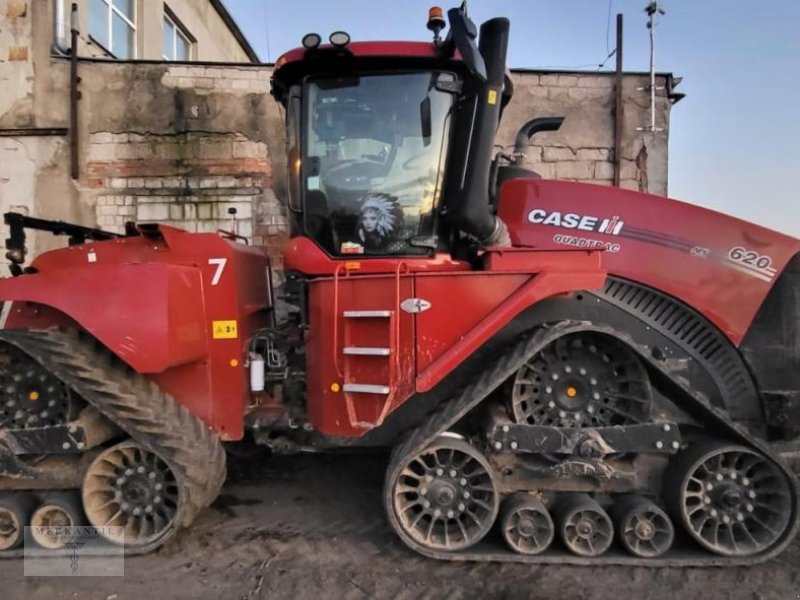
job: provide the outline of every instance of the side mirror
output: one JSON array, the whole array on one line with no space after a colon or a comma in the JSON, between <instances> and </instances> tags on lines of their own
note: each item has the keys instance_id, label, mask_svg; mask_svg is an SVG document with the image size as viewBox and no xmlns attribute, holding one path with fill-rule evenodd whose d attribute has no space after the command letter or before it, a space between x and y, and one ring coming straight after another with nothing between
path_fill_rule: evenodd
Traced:
<instances>
[{"instance_id":1,"label":"side mirror","mask_svg":"<svg viewBox=\"0 0 800 600\"><path fill-rule=\"evenodd\" d=\"M420 114L421 130L423 141L423 145L426 147L430 145L432 133L431 101L429 96L427 96L420 104Z\"/></svg>"}]
</instances>

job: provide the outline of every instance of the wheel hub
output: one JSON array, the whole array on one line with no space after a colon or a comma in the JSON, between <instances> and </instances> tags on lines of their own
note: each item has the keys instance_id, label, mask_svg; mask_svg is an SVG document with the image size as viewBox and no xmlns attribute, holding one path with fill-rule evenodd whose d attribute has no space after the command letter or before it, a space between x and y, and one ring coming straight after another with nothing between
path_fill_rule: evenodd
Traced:
<instances>
[{"instance_id":1,"label":"wheel hub","mask_svg":"<svg viewBox=\"0 0 800 600\"><path fill-rule=\"evenodd\" d=\"M655 531L654 527L648 522L641 522L636 525L635 530L636 535L639 540L648 541L654 538Z\"/></svg>"},{"instance_id":2,"label":"wheel hub","mask_svg":"<svg viewBox=\"0 0 800 600\"><path fill-rule=\"evenodd\" d=\"M527 517L521 517L517 525L517 529L520 534L524 537L529 538L533 536L537 528L535 522L531 519Z\"/></svg>"},{"instance_id":3,"label":"wheel hub","mask_svg":"<svg viewBox=\"0 0 800 600\"><path fill-rule=\"evenodd\" d=\"M590 427L632 424L648 421L652 392L646 372L632 351L616 339L596 333L576 333L559 338L527 361L514 377L511 392L511 406L514 419L517 423L563 427Z\"/></svg>"},{"instance_id":4,"label":"wheel hub","mask_svg":"<svg viewBox=\"0 0 800 600\"><path fill-rule=\"evenodd\" d=\"M584 518L579 521L576 525L576 531L579 537L586 539L590 539L594 534L594 524L589 520Z\"/></svg>"},{"instance_id":5,"label":"wheel hub","mask_svg":"<svg viewBox=\"0 0 800 600\"><path fill-rule=\"evenodd\" d=\"M438 490L434 492L434 497L438 505L443 508L449 507L455 500L457 493L456 487L446 482L440 482Z\"/></svg>"},{"instance_id":6,"label":"wheel hub","mask_svg":"<svg viewBox=\"0 0 800 600\"><path fill-rule=\"evenodd\" d=\"M587 387L584 381L572 379L557 386L557 391L554 395L554 399L558 407L568 411L577 412L585 411L591 402L595 387L591 384Z\"/></svg>"},{"instance_id":7,"label":"wheel hub","mask_svg":"<svg viewBox=\"0 0 800 600\"><path fill-rule=\"evenodd\" d=\"M719 493L719 504L723 507L729 509L738 509L744 502L744 495L741 489L737 486L729 486Z\"/></svg>"}]
</instances>

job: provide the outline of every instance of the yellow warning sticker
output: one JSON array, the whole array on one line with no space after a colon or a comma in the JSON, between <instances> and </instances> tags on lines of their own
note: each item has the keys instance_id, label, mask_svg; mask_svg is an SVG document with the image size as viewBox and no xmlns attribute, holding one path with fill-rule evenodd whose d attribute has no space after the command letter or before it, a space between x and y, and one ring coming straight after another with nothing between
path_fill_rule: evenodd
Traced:
<instances>
[{"instance_id":1,"label":"yellow warning sticker","mask_svg":"<svg viewBox=\"0 0 800 600\"><path fill-rule=\"evenodd\" d=\"M213 339L235 339L238 337L237 322L236 320L216 320L212 322L212 333Z\"/></svg>"},{"instance_id":2,"label":"yellow warning sticker","mask_svg":"<svg viewBox=\"0 0 800 600\"><path fill-rule=\"evenodd\" d=\"M495 90L489 90L488 93L488 99L487 97L488 104L492 105L496 104L497 100L497 91Z\"/></svg>"}]
</instances>

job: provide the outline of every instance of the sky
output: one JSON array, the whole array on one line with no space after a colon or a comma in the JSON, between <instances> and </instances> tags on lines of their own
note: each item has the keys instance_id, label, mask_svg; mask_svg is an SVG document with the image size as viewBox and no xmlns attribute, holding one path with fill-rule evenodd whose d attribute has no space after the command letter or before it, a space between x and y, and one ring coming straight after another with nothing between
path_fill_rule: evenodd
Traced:
<instances>
[{"instance_id":1,"label":"sky","mask_svg":"<svg viewBox=\"0 0 800 600\"><path fill-rule=\"evenodd\" d=\"M800 2L795 0L661 0L665 12L656 25L656 69L684 78L677 90L688 95L672 108L669 147L669 197L716 209L800 238L800 54ZM498 15L512 20L508 64L512 68L575 68L595 70L615 45L614 14L624 14L624 69L643 72L649 69L649 42L644 8L648 0L471 0L467 7L476 24ZM282 53L298 45L305 32L319 32L325 40L332 31L346 30L354 40L430 40L430 33L425 27L430 0L223 0L262 60L273 62ZM614 69L614 57L604 67ZM445 11L456 4L442 4Z\"/></svg>"}]
</instances>

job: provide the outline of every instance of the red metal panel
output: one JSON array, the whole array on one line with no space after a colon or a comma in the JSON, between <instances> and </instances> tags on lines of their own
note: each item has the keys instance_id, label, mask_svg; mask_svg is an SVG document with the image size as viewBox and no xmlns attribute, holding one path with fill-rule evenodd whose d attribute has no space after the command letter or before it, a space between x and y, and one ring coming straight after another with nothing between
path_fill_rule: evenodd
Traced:
<instances>
[{"instance_id":1,"label":"red metal panel","mask_svg":"<svg viewBox=\"0 0 800 600\"><path fill-rule=\"evenodd\" d=\"M498 271L469 271L404 273L399 276L400 294L396 293L398 280L396 275L353 275L315 280L310 283L310 328L306 338L309 418L316 428L327 434L361 437L367 429L354 425L342 387L347 382L386 384L388 369L386 361L376 357L363 358L353 362L349 371L341 350L345 345L385 347L388 334L380 320L354 319L353 327L340 315L347 310L395 310L398 302L410 298L426 299L432 306L414 317L401 310L397 344L401 366L392 380L393 394L390 405L385 404L386 397L378 394L356 394L349 397L356 403L359 421L376 422L385 410L394 410L416 391L426 391L432 388L473 352L524 309L545 297L574 290L599 288L604 283L605 273L600 267L598 252L547 252L529 250L520 252L488 252L484 261ZM523 265L527 272L509 272Z\"/></svg>"},{"instance_id":2,"label":"red metal panel","mask_svg":"<svg viewBox=\"0 0 800 600\"><path fill-rule=\"evenodd\" d=\"M372 423L379 421L382 413L391 411L411 395L414 381L414 347L413 316L397 308L400 300L413 296L412 276L400 275L398 300L396 274L315 280L310 283L309 306L310 327L306 339L309 419L317 429L329 435L361 436L368 430L353 423L346 404L349 396L359 422ZM343 311L387 311L392 311L394 319L399 319L399 331L393 336L388 318L344 318ZM391 347L392 353L389 357L371 356L345 356L342 351L345 345L372 348ZM343 389L345 383L391 386L391 395L358 393L346 394Z\"/></svg>"},{"instance_id":3,"label":"red metal panel","mask_svg":"<svg viewBox=\"0 0 800 600\"><path fill-rule=\"evenodd\" d=\"M560 248L591 244L606 247L602 260L609 273L651 286L685 302L703 314L736 344L740 343L769 290L790 259L800 251L800 241L756 225L720 213L666 198L603 186L544 180L518 179L505 183L500 191L499 213L508 226L514 245L541 248Z\"/></svg>"},{"instance_id":4,"label":"red metal panel","mask_svg":"<svg viewBox=\"0 0 800 600\"><path fill-rule=\"evenodd\" d=\"M290 240L284 251L284 264L286 269L293 270L309 275L332 275L338 270L342 269L353 274L382 273L393 272L401 261L404 270L413 272L424 271L470 271L470 265L466 262L452 259L449 254L440 253L432 257L408 258L387 257L354 255L350 258L344 259L334 259L329 256L315 243L307 237L295 237Z\"/></svg>"},{"instance_id":5,"label":"red metal panel","mask_svg":"<svg viewBox=\"0 0 800 600\"><path fill-rule=\"evenodd\" d=\"M417 316L417 356L426 355L427 361L418 360L417 392L429 391L491 337L528 307L548 297L577 290L590 290L600 288L605 280L605 273L597 264L592 268L592 262L597 263L598 253L575 253L573 265L568 264L569 253L558 258L564 268L557 270L537 267L537 259L546 265L552 258L549 252L529 251L528 256L529 267L534 275L475 274L427 275L417 277L417 296L431 301L431 309ZM453 292L465 298L477 297L480 303L477 307L465 302L458 303L458 312L453 311ZM438 348L437 352L428 354L428 347Z\"/></svg>"},{"instance_id":6,"label":"red metal panel","mask_svg":"<svg viewBox=\"0 0 800 600\"><path fill-rule=\"evenodd\" d=\"M57 323L77 323L138 371L148 374L168 392L227 439L241 438L244 407L249 395L244 364L247 340L255 329L267 325L268 294L266 274L267 260L262 251L225 240L214 234L190 234L170 227L161 227L162 236L125 238L71 247L42 254L32 263L38 273L0 281L0 300L16 301L6 324L6 328L41 327ZM213 335L215 322L228 322L227 338Z\"/></svg>"}]
</instances>

